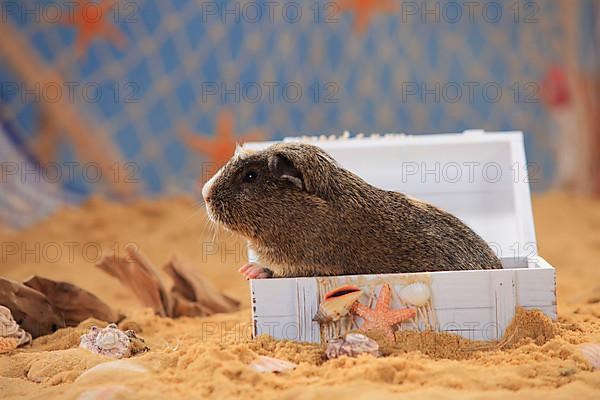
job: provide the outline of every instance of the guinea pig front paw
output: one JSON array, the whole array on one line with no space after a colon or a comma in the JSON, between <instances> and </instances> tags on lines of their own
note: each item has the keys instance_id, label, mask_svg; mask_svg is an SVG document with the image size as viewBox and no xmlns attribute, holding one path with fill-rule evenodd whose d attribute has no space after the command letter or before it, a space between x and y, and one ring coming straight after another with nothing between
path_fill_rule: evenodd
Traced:
<instances>
[{"instance_id":1,"label":"guinea pig front paw","mask_svg":"<svg viewBox=\"0 0 600 400\"><path fill-rule=\"evenodd\" d=\"M273 277L273 272L269 269L263 267L258 264L254 263L248 263L240 268L238 271L247 279L264 279Z\"/></svg>"}]
</instances>

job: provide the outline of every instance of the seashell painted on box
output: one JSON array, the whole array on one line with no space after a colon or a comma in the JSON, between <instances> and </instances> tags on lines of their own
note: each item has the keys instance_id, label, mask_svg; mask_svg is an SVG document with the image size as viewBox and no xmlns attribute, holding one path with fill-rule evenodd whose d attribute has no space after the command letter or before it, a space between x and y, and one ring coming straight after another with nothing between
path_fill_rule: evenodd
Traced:
<instances>
[{"instance_id":1,"label":"seashell painted on box","mask_svg":"<svg viewBox=\"0 0 600 400\"><path fill-rule=\"evenodd\" d=\"M346 285L337 288L325 294L325 295L319 306L318 311L313 318L313 321L320 323L327 323L334 322L349 314L352 307L361 296L363 293L361 289L355 286L350 285Z\"/></svg>"},{"instance_id":2,"label":"seashell painted on box","mask_svg":"<svg viewBox=\"0 0 600 400\"><path fill-rule=\"evenodd\" d=\"M292 370L296 368L297 364L287 361L271 357L265 356L259 356L249 364L251 368L258 372L273 372L278 373Z\"/></svg>"},{"instance_id":3,"label":"seashell painted on box","mask_svg":"<svg viewBox=\"0 0 600 400\"><path fill-rule=\"evenodd\" d=\"M400 290L399 295L400 299L406 304L413 305L411 306L421 307L427 304L431 297L431 291L428 285L420 282L409 284Z\"/></svg>"},{"instance_id":4,"label":"seashell painted on box","mask_svg":"<svg viewBox=\"0 0 600 400\"><path fill-rule=\"evenodd\" d=\"M592 366L593 370L600 370L600 344L596 343L593 343L584 343L577 346L578 349L584 357Z\"/></svg>"},{"instance_id":5,"label":"seashell painted on box","mask_svg":"<svg viewBox=\"0 0 600 400\"><path fill-rule=\"evenodd\" d=\"M334 359L343 356L356 357L362 354L369 354L379 358L380 355L378 343L363 334L357 333L347 333L344 338L333 339L329 341L325 353L328 359Z\"/></svg>"},{"instance_id":6,"label":"seashell painted on box","mask_svg":"<svg viewBox=\"0 0 600 400\"><path fill-rule=\"evenodd\" d=\"M91 327L89 332L81 336L79 347L86 349L95 353L115 358L120 358L129 357L139 352L147 351L148 347L144 343L143 339L136 336L133 331L121 331L116 324L110 324L102 329L96 326Z\"/></svg>"},{"instance_id":7,"label":"seashell painted on box","mask_svg":"<svg viewBox=\"0 0 600 400\"><path fill-rule=\"evenodd\" d=\"M17 348L17 347L25 345L31 342L32 338L31 334L30 334L20 327L14 319L10 310L6 307L0 305L0 353L8 352Z\"/></svg>"}]
</instances>

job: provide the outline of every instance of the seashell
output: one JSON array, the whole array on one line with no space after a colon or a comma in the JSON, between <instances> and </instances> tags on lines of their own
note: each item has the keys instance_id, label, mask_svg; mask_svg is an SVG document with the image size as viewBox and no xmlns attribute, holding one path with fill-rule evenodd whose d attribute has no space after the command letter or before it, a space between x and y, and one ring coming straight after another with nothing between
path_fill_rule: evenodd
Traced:
<instances>
[{"instance_id":1,"label":"seashell","mask_svg":"<svg viewBox=\"0 0 600 400\"><path fill-rule=\"evenodd\" d=\"M584 357L592 366L593 370L600 370L600 344L594 343L584 343L577 346L577 347Z\"/></svg>"},{"instance_id":2,"label":"seashell","mask_svg":"<svg viewBox=\"0 0 600 400\"><path fill-rule=\"evenodd\" d=\"M258 372L274 372L278 373L287 371L295 369L298 365L291 362L271 357L265 356L259 356L249 364L251 368Z\"/></svg>"},{"instance_id":3,"label":"seashell","mask_svg":"<svg viewBox=\"0 0 600 400\"><path fill-rule=\"evenodd\" d=\"M102 332L97 337L95 342L97 346L107 350L112 350L119 349L123 340L128 346L129 339L124 333L117 329L112 328Z\"/></svg>"},{"instance_id":4,"label":"seashell","mask_svg":"<svg viewBox=\"0 0 600 400\"><path fill-rule=\"evenodd\" d=\"M143 338L137 336L133 330L128 330L124 332L128 337L130 342L129 349L132 355L134 355L142 352L146 352L150 350L146 344Z\"/></svg>"},{"instance_id":5,"label":"seashell","mask_svg":"<svg viewBox=\"0 0 600 400\"><path fill-rule=\"evenodd\" d=\"M350 311L355 302L359 299L363 292L357 286L346 285L335 289L325 294L322 302L320 303L318 311L313 318L313 321L320 323L325 323L334 322L347 315Z\"/></svg>"},{"instance_id":6,"label":"seashell","mask_svg":"<svg viewBox=\"0 0 600 400\"><path fill-rule=\"evenodd\" d=\"M95 353L115 358L129 357L139 352L148 350L147 346L143 345L143 339L137 337L133 331L128 331L124 332L119 329L116 324L110 324L106 327L101 329L96 326L91 327L89 332L81 336L79 347L89 350Z\"/></svg>"},{"instance_id":7,"label":"seashell","mask_svg":"<svg viewBox=\"0 0 600 400\"><path fill-rule=\"evenodd\" d=\"M9 308L0 305L0 353L12 350L17 347L22 346L31 342L32 336L18 325L14 319Z\"/></svg>"},{"instance_id":8,"label":"seashell","mask_svg":"<svg viewBox=\"0 0 600 400\"><path fill-rule=\"evenodd\" d=\"M407 285L400 290L399 295L400 299L406 304L409 304L418 307L425 306L431 297L431 291L428 285L420 282Z\"/></svg>"},{"instance_id":9,"label":"seashell","mask_svg":"<svg viewBox=\"0 0 600 400\"><path fill-rule=\"evenodd\" d=\"M0 354L10 352L10 351L15 349L18 347L18 343L17 339L9 337L8 338L0 336Z\"/></svg>"},{"instance_id":10,"label":"seashell","mask_svg":"<svg viewBox=\"0 0 600 400\"><path fill-rule=\"evenodd\" d=\"M74 380L77 382L87 380L91 382L96 381L103 376L114 376L114 378L122 377L126 375L138 374L148 372L147 368L130 360L117 360L99 364L85 371Z\"/></svg>"},{"instance_id":11,"label":"seashell","mask_svg":"<svg viewBox=\"0 0 600 400\"><path fill-rule=\"evenodd\" d=\"M370 354L376 357L380 356L378 343L363 334L357 333L349 333L343 338L333 339L329 341L326 350L326 355L329 360L343 356L354 357L364 354Z\"/></svg>"},{"instance_id":12,"label":"seashell","mask_svg":"<svg viewBox=\"0 0 600 400\"><path fill-rule=\"evenodd\" d=\"M132 390L123 385L101 385L103 386L94 387L81 392L77 399L78 400L102 400L117 399L123 397L127 395L133 395Z\"/></svg>"}]
</instances>

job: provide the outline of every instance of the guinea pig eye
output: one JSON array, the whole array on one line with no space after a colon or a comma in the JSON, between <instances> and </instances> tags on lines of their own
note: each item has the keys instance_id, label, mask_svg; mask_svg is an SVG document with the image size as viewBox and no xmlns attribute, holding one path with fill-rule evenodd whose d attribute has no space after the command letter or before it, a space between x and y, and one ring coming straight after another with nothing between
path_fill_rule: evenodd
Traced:
<instances>
[{"instance_id":1,"label":"guinea pig eye","mask_svg":"<svg viewBox=\"0 0 600 400\"><path fill-rule=\"evenodd\" d=\"M251 182L255 181L257 177L257 173L254 171L248 171L244 174L243 179L243 181L246 182Z\"/></svg>"}]
</instances>

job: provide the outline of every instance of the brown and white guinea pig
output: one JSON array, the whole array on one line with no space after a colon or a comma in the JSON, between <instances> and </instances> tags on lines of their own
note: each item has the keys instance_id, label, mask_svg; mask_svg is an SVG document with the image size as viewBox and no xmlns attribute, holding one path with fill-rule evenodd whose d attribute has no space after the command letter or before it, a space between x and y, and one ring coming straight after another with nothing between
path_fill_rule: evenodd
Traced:
<instances>
[{"instance_id":1,"label":"brown and white guinea pig","mask_svg":"<svg viewBox=\"0 0 600 400\"><path fill-rule=\"evenodd\" d=\"M431 205L411 198L401 193L379 189L338 165L334 159L323 150L313 145L296 143L278 143L258 152L248 152L238 147L233 158L205 184L202 191L209 218L214 222L247 238L250 246L259 255L259 263L271 269L267 269L258 264L247 264L239 270L248 278L317 276L501 268L501 263L487 244L458 218Z\"/></svg>"}]
</instances>

